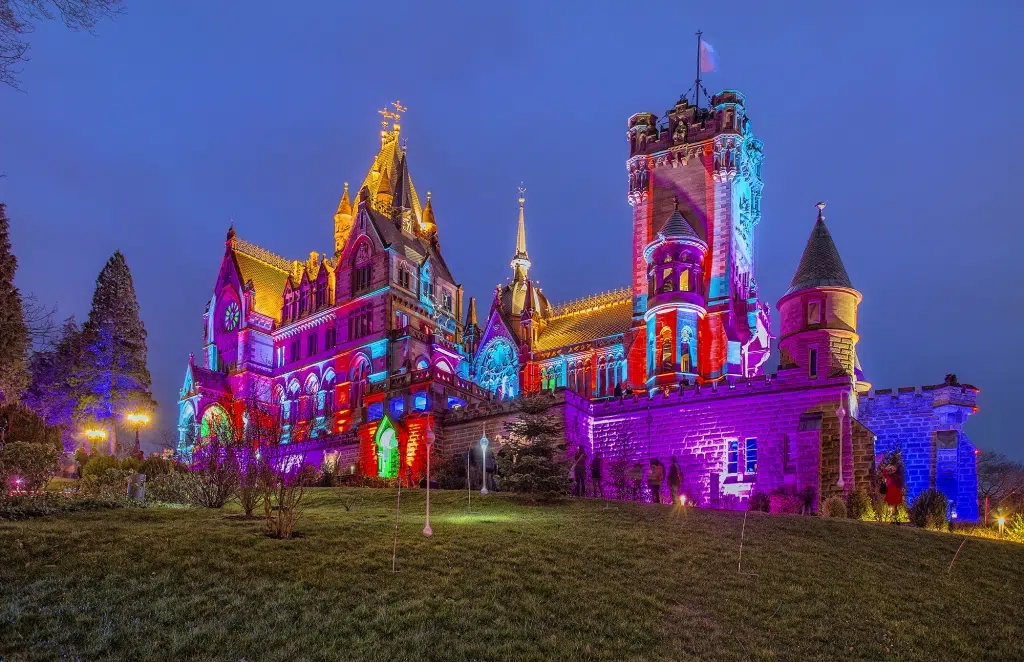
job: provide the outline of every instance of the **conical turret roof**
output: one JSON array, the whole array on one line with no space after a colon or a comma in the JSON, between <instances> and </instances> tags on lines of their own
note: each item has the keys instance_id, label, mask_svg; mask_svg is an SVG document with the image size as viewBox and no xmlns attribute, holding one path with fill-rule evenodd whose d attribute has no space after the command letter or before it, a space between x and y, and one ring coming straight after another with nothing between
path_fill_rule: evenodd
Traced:
<instances>
[{"instance_id":1,"label":"conical turret roof","mask_svg":"<svg viewBox=\"0 0 1024 662\"><path fill-rule=\"evenodd\" d=\"M672 214L660 231L661 235L667 238L680 239L694 239L703 243L703 241L695 230L682 214L679 209L678 199L676 199L675 208Z\"/></svg>"},{"instance_id":2,"label":"conical turret roof","mask_svg":"<svg viewBox=\"0 0 1024 662\"><path fill-rule=\"evenodd\" d=\"M823 210L825 203L818 203L819 213L813 229L805 247L798 267L786 295L802 290L823 287L838 287L854 289L831 235L824 221Z\"/></svg>"}]
</instances>

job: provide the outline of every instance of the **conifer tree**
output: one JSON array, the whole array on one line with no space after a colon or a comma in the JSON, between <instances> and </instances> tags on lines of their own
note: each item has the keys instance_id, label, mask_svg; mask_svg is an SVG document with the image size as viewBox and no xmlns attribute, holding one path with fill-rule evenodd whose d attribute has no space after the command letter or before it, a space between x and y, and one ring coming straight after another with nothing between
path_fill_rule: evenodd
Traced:
<instances>
[{"instance_id":1,"label":"conifer tree","mask_svg":"<svg viewBox=\"0 0 1024 662\"><path fill-rule=\"evenodd\" d=\"M18 402L29 381L29 375L27 363L30 343L28 329L24 319L22 298L18 289L14 284L14 278L17 267L17 260L13 253L9 237L9 225L5 205L0 202L0 404Z\"/></svg>"},{"instance_id":2,"label":"conifer tree","mask_svg":"<svg viewBox=\"0 0 1024 662\"><path fill-rule=\"evenodd\" d=\"M135 408L156 406L150 393L151 379L147 364L146 331L140 316L131 273L122 253L118 250L108 261L98 277L89 316L82 330L82 349L73 372L71 385L77 398L74 415L78 421L95 421L108 427L111 453L117 452L116 425L126 412Z\"/></svg>"},{"instance_id":3,"label":"conifer tree","mask_svg":"<svg viewBox=\"0 0 1024 662\"><path fill-rule=\"evenodd\" d=\"M32 382L24 397L25 403L51 426L62 426L65 436L74 435L71 426L77 395L73 386L73 375L82 350L82 330L73 316L69 316L62 325L60 335L55 346L34 352L30 362Z\"/></svg>"},{"instance_id":4,"label":"conifer tree","mask_svg":"<svg viewBox=\"0 0 1024 662\"><path fill-rule=\"evenodd\" d=\"M543 499L554 499L566 495L570 486L569 463L565 457L564 424L561 417L549 411L553 402L550 396L540 394L523 396L517 404L518 416L504 425L507 436L497 457L497 469L502 478L501 487L512 492L531 493Z\"/></svg>"}]
</instances>

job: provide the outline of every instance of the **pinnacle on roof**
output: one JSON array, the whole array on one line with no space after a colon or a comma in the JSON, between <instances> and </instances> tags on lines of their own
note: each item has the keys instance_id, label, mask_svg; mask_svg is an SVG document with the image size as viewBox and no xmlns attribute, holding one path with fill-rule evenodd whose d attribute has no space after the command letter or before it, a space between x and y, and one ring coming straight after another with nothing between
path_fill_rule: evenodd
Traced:
<instances>
[{"instance_id":1,"label":"pinnacle on roof","mask_svg":"<svg viewBox=\"0 0 1024 662\"><path fill-rule=\"evenodd\" d=\"M348 190L349 186L348 182L344 182L344 190L336 214L351 215L352 213L352 208Z\"/></svg>"},{"instance_id":2,"label":"pinnacle on roof","mask_svg":"<svg viewBox=\"0 0 1024 662\"><path fill-rule=\"evenodd\" d=\"M532 280L528 279L526 282L526 289L523 307L521 313L524 318L529 318L535 310L534 303L534 290Z\"/></svg>"},{"instance_id":3,"label":"pinnacle on roof","mask_svg":"<svg viewBox=\"0 0 1024 662\"><path fill-rule=\"evenodd\" d=\"M475 298L470 296L465 326L478 326ZM428 200L428 206L429 204L429 198Z\"/></svg>"},{"instance_id":4,"label":"pinnacle on roof","mask_svg":"<svg viewBox=\"0 0 1024 662\"><path fill-rule=\"evenodd\" d=\"M379 184L377 190L376 195L393 195L393 191L390 180L390 172L385 168L380 174Z\"/></svg>"},{"instance_id":5,"label":"pinnacle on roof","mask_svg":"<svg viewBox=\"0 0 1024 662\"><path fill-rule=\"evenodd\" d=\"M854 289L831 235L824 221L823 209L826 203L818 202L818 216L804 250L798 267L786 295L802 290L820 287L838 287Z\"/></svg>"},{"instance_id":6,"label":"pinnacle on roof","mask_svg":"<svg viewBox=\"0 0 1024 662\"><path fill-rule=\"evenodd\" d=\"M674 211L660 231L661 236L668 238L694 239L703 243L699 235L685 218L680 211L678 197L676 197Z\"/></svg>"},{"instance_id":7,"label":"pinnacle on roof","mask_svg":"<svg viewBox=\"0 0 1024 662\"><path fill-rule=\"evenodd\" d=\"M513 269L513 281L520 281L526 280L531 263L528 256L526 245L525 220L525 216L524 207L526 190L521 184L518 189L519 193L518 201L519 205L518 224L517 230L516 249L514 256L511 262Z\"/></svg>"},{"instance_id":8,"label":"pinnacle on roof","mask_svg":"<svg viewBox=\"0 0 1024 662\"><path fill-rule=\"evenodd\" d=\"M431 192L427 191L427 201L426 205L423 209L423 212L421 225L424 230L428 230L432 229L432 226L436 226L436 223L432 207Z\"/></svg>"}]
</instances>

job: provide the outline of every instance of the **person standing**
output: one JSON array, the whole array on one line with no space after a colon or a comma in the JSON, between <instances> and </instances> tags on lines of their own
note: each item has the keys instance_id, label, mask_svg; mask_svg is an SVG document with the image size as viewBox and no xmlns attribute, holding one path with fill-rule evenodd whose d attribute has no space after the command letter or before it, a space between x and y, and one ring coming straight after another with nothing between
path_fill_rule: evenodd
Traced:
<instances>
[{"instance_id":1,"label":"person standing","mask_svg":"<svg viewBox=\"0 0 1024 662\"><path fill-rule=\"evenodd\" d=\"M682 473L677 463L677 459L674 455L671 459L667 480L670 492L672 504L677 504L679 497L679 490L682 480Z\"/></svg>"},{"instance_id":2,"label":"person standing","mask_svg":"<svg viewBox=\"0 0 1024 662\"><path fill-rule=\"evenodd\" d=\"M574 491L575 496L582 497L586 497L585 486L586 464L586 457L581 443L577 448L574 465L573 464L575 482Z\"/></svg>"},{"instance_id":3,"label":"person standing","mask_svg":"<svg viewBox=\"0 0 1024 662\"><path fill-rule=\"evenodd\" d=\"M640 501L641 486L643 475L643 468L641 462L638 461L633 464L630 470L630 474L632 493L632 497L634 501Z\"/></svg>"},{"instance_id":4,"label":"person standing","mask_svg":"<svg viewBox=\"0 0 1024 662\"><path fill-rule=\"evenodd\" d=\"M596 451L590 465L591 478L592 482L592 494L594 498L603 498L602 471L601 453Z\"/></svg>"},{"instance_id":5,"label":"person standing","mask_svg":"<svg viewBox=\"0 0 1024 662\"><path fill-rule=\"evenodd\" d=\"M652 495L652 501L657 504L660 504L660 497L662 486L665 476L665 472L663 464L658 459L651 459L648 475L648 485Z\"/></svg>"}]
</instances>

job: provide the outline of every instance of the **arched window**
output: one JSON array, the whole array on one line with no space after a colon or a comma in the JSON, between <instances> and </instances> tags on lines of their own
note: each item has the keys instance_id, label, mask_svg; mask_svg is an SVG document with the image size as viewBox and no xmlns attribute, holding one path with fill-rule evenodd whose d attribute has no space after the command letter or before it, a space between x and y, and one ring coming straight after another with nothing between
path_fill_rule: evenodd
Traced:
<instances>
[{"instance_id":1,"label":"arched window","mask_svg":"<svg viewBox=\"0 0 1024 662\"><path fill-rule=\"evenodd\" d=\"M353 359L351 364L349 377L351 386L350 397L350 407L355 408L362 406L362 397L365 383L368 379L370 372L370 364L367 358L362 354L358 354Z\"/></svg>"},{"instance_id":2,"label":"arched window","mask_svg":"<svg viewBox=\"0 0 1024 662\"><path fill-rule=\"evenodd\" d=\"M334 389L336 378L335 372L329 368L325 372L322 387L324 391L323 406L324 414L330 416L334 411Z\"/></svg>"},{"instance_id":3,"label":"arched window","mask_svg":"<svg viewBox=\"0 0 1024 662\"><path fill-rule=\"evenodd\" d=\"M440 360L435 363L435 367L442 372L447 373L451 373L451 369L449 365L445 361Z\"/></svg>"},{"instance_id":4,"label":"arched window","mask_svg":"<svg viewBox=\"0 0 1024 662\"><path fill-rule=\"evenodd\" d=\"M416 363L416 370L425 370L429 367L429 363L426 358L420 357Z\"/></svg>"},{"instance_id":5,"label":"arched window","mask_svg":"<svg viewBox=\"0 0 1024 662\"><path fill-rule=\"evenodd\" d=\"M673 340L671 328L665 325L660 332L660 364L663 371L673 371L673 349L672 344Z\"/></svg>"},{"instance_id":6,"label":"arched window","mask_svg":"<svg viewBox=\"0 0 1024 662\"><path fill-rule=\"evenodd\" d=\"M519 376L519 358L516 349L508 339L503 337L496 337L488 342L477 356L475 373L477 384L486 390L494 394L500 399L510 399L516 397L520 391Z\"/></svg>"},{"instance_id":7,"label":"arched window","mask_svg":"<svg viewBox=\"0 0 1024 662\"><path fill-rule=\"evenodd\" d=\"M585 364L583 390L581 392L588 397L592 394L593 374L593 367L590 359L587 359Z\"/></svg>"},{"instance_id":8,"label":"arched window","mask_svg":"<svg viewBox=\"0 0 1024 662\"><path fill-rule=\"evenodd\" d=\"M180 413L178 426L179 432L179 437L178 454L187 461L191 459L193 451L195 447L198 433L195 412L191 404L186 403Z\"/></svg>"},{"instance_id":9,"label":"arched window","mask_svg":"<svg viewBox=\"0 0 1024 662\"><path fill-rule=\"evenodd\" d=\"M233 432L231 422L225 410L219 405L215 404L208 407L204 412L201 420L200 433L200 443L204 445L214 441L228 442Z\"/></svg>"},{"instance_id":10,"label":"arched window","mask_svg":"<svg viewBox=\"0 0 1024 662\"><path fill-rule=\"evenodd\" d=\"M388 416L385 415L378 426L375 437L378 466L378 477L389 478L397 476L399 467L398 444L398 439L396 431Z\"/></svg>"}]
</instances>

